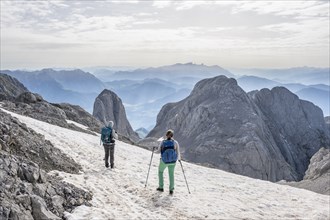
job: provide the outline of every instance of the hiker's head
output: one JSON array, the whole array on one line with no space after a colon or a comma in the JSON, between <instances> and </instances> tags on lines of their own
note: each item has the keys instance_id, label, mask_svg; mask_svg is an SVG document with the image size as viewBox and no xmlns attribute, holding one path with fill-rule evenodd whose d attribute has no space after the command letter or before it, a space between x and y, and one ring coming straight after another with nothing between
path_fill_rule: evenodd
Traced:
<instances>
[{"instance_id":1,"label":"hiker's head","mask_svg":"<svg viewBox=\"0 0 330 220\"><path fill-rule=\"evenodd\" d=\"M168 138L172 138L174 134L174 131L170 129L166 132L166 137Z\"/></svg>"},{"instance_id":2,"label":"hiker's head","mask_svg":"<svg viewBox=\"0 0 330 220\"><path fill-rule=\"evenodd\" d=\"M108 121L107 124L107 126L112 128L114 124L114 122L112 121Z\"/></svg>"}]
</instances>

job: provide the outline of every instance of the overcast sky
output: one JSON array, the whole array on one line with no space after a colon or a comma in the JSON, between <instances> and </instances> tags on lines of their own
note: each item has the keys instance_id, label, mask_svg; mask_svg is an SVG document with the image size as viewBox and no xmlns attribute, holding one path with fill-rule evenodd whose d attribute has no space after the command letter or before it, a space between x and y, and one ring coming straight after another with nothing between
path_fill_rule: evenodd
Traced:
<instances>
[{"instance_id":1,"label":"overcast sky","mask_svg":"<svg viewBox=\"0 0 330 220\"><path fill-rule=\"evenodd\" d=\"M1 69L60 67L115 66L132 66L136 67L157 66L186 62L203 63L207 65L219 65L223 67L273 67L281 68L299 66L306 66L329 67L329 1L172 1L34 1L7 1L1 0Z\"/></svg>"}]
</instances>

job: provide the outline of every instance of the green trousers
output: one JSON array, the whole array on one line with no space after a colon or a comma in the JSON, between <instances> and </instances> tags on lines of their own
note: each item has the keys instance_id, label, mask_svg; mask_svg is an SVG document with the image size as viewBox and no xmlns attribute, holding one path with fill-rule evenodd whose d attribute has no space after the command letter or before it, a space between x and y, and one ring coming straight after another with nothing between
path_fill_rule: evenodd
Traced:
<instances>
[{"instance_id":1,"label":"green trousers","mask_svg":"<svg viewBox=\"0 0 330 220\"><path fill-rule=\"evenodd\" d=\"M169 176L170 184L169 188L170 190L174 190L174 171L176 164L177 163L165 164L161 159L160 161L158 172L159 182L159 188L164 188L164 181L163 174L164 170L168 167Z\"/></svg>"}]
</instances>

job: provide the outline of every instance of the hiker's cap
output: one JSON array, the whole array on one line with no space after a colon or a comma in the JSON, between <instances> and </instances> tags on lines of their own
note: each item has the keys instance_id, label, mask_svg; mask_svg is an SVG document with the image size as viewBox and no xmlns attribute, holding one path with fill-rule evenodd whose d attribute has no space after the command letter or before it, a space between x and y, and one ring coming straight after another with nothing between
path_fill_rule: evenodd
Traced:
<instances>
[{"instance_id":1,"label":"hiker's cap","mask_svg":"<svg viewBox=\"0 0 330 220\"><path fill-rule=\"evenodd\" d=\"M107 124L107 126L112 128L114 124L114 122L113 121L109 121Z\"/></svg>"},{"instance_id":2,"label":"hiker's cap","mask_svg":"<svg viewBox=\"0 0 330 220\"><path fill-rule=\"evenodd\" d=\"M171 129L169 129L168 131L167 129L166 136L168 136L173 137L174 133L175 132Z\"/></svg>"}]
</instances>

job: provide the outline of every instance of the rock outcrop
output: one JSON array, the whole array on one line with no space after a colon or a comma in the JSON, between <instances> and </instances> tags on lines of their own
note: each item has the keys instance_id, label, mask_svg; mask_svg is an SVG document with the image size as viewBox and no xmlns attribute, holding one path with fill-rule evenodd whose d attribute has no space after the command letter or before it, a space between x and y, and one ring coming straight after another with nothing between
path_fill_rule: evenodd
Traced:
<instances>
[{"instance_id":1,"label":"rock outcrop","mask_svg":"<svg viewBox=\"0 0 330 220\"><path fill-rule=\"evenodd\" d=\"M232 172L256 178L274 181L285 179L291 181L301 180L307 168L309 160L315 152L323 146L329 145L329 138L324 131L325 127L322 111L311 103L302 100L284 88L276 88L271 90L254 91L248 95L238 86L236 80L222 76L203 80L197 83L190 96L179 102L165 105L158 115L156 127L147 135L159 139L170 128L175 130L175 137L180 143L183 158L189 161L206 165Z\"/></svg>"},{"instance_id":2,"label":"rock outcrop","mask_svg":"<svg viewBox=\"0 0 330 220\"><path fill-rule=\"evenodd\" d=\"M95 100L93 112L93 116L100 120L102 123L106 124L107 121L112 120L114 123L114 129L120 134L129 138L135 142L139 140L138 136L133 130L128 120L127 119L125 109L120 98L113 92L105 89L99 95Z\"/></svg>"},{"instance_id":3,"label":"rock outcrop","mask_svg":"<svg viewBox=\"0 0 330 220\"><path fill-rule=\"evenodd\" d=\"M27 88L16 79L11 77L8 75L0 73L0 101L5 100L13 100L19 95L24 92L28 92Z\"/></svg>"},{"instance_id":4,"label":"rock outcrop","mask_svg":"<svg viewBox=\"0 0 330 220\"><path fill-rule=\"evenodd\" d=\"M330 146L330 138L326 131L326 127L321 109L310 102L299 99L297 95L294 94L284 87L276 87L271 90L267 89L263 89L253 95L253 99L262 112L265 117L264 120L271 132L277 145L285 159L296 172L298 176L298 180L302 179L306 170L307 170L310 158L323 146Z\"/></svg>"},{"instance_id":5,"label":"rock outcrop","mask_svg":"<svg viewBox=\"0 0 330 220\"><path fill-rule=\"evenodd\" d=\"M45 140L44 136L38 134L16 119L0 110L0 219L62 219L65 210L69 212L79 205L90 205L89 201L92 199L92 194L82 190L72 185L61 181L58 177L46 174L48 171L57 170L76 174L81 168L81 166L52 145L50 142Z\"/></svg>"},{"instance_id":6,"label":"rock outcrop","mask_svg":"<svg viewBox=\"0 0 330 220\"><path fill-rule=\"evenodd\" d=\"M303 180L299 182L281 182L281 184L285 184L293 186L310 190L319 193L323 194L330 195L330 152L329 148L322 148L311 158L310 163Z\"/></svg>"}]
</instances>

